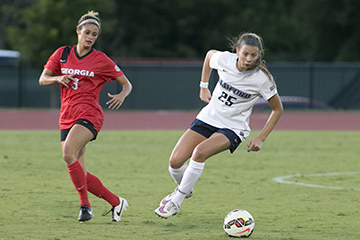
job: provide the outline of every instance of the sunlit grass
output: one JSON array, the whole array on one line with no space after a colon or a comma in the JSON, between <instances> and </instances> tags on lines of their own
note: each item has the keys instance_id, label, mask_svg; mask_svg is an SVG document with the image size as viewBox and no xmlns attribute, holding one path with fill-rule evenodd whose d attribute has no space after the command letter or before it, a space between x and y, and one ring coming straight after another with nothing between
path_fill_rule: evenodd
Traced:
<instances>
[{"instance_id":1,"label":"sunlit grass","mask_svg":"<svg viewBox=\"0 0 360 240\"><path fill-rule=\"evenodd\" d=\"M274 131L263 145L263 149L257 153L246 153L246 142L233 154L225 152L211 158L206 163L203 174L195 186L195 193L192 198L185 200L178 215L166 220L160 219L153 213L162 198L176 187L168 172L168 158L173 148L183 131L145 131L101 131L97 140L87 145L86 166L88 171L98 176L109 189L127 199L130 205L124 214L120 223L108 223L110 216L102 217L102 213L111 208L106 202L90 194L90 200L95 212L94 218L88 222L81 224L77 221L79 206L78 196L71 182L61 156L58 131L0 131L0 239L228 239L222 228L223 219L228 212L236 208L246 209L254 216L256 224L254 233L250 239L293 239L305 240L334 239L359 239L360 192L351 189L360 187L360 174L332 176L307 176L311 174L360 171L358 142L360 138L360 132L290 131ZM275 177L286 176L297 174L301 175L287 180L313 184L350 188L343 190L336 190L277 183L271 180ZM250 137L255 136L255 130Z\"/></svg>"}]
</instances>

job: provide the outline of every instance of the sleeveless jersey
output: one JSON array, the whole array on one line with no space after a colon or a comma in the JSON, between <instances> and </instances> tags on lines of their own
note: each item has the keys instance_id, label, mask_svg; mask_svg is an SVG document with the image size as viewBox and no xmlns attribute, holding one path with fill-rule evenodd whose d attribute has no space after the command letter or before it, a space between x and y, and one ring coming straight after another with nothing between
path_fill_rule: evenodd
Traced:
<instances>
[{"instance_id":1,"label":"sleeveless jersey","mask_svg":"<svg viewBox=\"0 0 360 240\"><path fill-rule=\"evenodd\" d=\"M67 87L61 84L61 107L59 121L60 129L70 129L78 119L85 119L94 124L94 128L99 132L102 126L104 117L102 109L99 103L99 95L106 81L107 82L112 81L119 76L123 75L123 73L119 67L109 58L103 53L94 49L80 58L76 52L76 46L73 46L69 52L67 60L61 59L62 54L65 47L61 47L54 52L46 63L44 67L59 75L73 75L77 82L73 82Z\"/></svg>"},{"instance_id":2,"label":"sleeveless jersey","mask_svg":"<svg viewBox=\"0 0 360 240\"><path fill-rule=\"evenodd\" d=\"M265 73L258 68L244 72L239 72L236 66L238 57L235 53L225 52L217 52L210 58L210 67L217 70L219 76L219 80L212 94L212 97L208 105L205 106L200 112L197 117L199 120L218 128L228 128L234 131L240 138L243 142L249 135L251 130L249 124L249 119L254 105L261 96L267 100L269 99L277 93L277 91L272 82Z\"/></svg>"}]
</instances>

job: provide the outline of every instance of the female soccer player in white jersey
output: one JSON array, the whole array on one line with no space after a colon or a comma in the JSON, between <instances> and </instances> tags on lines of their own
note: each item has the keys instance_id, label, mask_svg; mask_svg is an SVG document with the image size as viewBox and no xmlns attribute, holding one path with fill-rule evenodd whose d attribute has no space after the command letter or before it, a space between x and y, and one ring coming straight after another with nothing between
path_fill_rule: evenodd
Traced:
<instances>
[{"instance_id":1,"label":"female soccer player in white jersey","mask_svg":"<svg viewBox=\"0 0 360 240\"><path fill-rule=\"evenodd\" d=\"M63 158L67 165L70 177L80 197L80 213L78 219L80 222L92 219L93 212L88 199L87 191L107 201L111 206L112 217L110 221L120 221L122 213L128 205L127 201L123 198L115 195L104 186L98 178L85 170L85 147L87 143L95 139L103 124L103 112L99 102L99 94L105 83L111 81L115 80L123 86L122 91L118 94L113 95L108 93L110 99L107 103L111 109L118 109L132 90L131 84L118 66L103 53L92 48L100 32L101 25L98 13L91 11L81 17L76 30L78 38L78 44L72 47L61 47L54 52L45 65L39 80L40 86L47 86L59 83L61 90L61 108L59 121ZM53 75L58 73L58 77Z\"/></svg>"},{"instance_id":2,"label":"female soccer player in white jersey","mask_svg":"<svg viewBox=\"0 0 360 240\"><path fill-rule=\"evenodd\" d=\"M261 96L268 101L272 111L264 127L258 136L248 141L248 151L259 151L263 143L275 126L283 113L283 107L277 91L273 77L265 66L263 58L264 53L262 40L258 35L251 33L245 33L231 43L236 53L224 52L213 50L208 51L204 60L200 85L200 99L208 104L202 109L187 131L181 137L172 152L169 162L169 171L178 186L175 191L164 198L155 212L159 217L166 218L177 214L184 199L190 197L193 192L193 187L202 173L206 161L209 157L229 149L231 153L250 135L249 120L253 106ZM217 69L219 80L211 96L208 88L208 83L212 69ZM189 165L185 162L190 158Z\"/></svg>"}]
</instances>

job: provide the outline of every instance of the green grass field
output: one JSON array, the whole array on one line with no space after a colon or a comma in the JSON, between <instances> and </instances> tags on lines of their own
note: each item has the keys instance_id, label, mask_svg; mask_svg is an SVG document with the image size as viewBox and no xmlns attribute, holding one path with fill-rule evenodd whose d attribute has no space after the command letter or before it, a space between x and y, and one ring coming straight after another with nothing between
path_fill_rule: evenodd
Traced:
<instances>
[{"instance_id":1,"label":"green grass field","mask_svg":"<svg viewBox=\"0 0 360 240\"><path fill-rule=\"evenodd\" d=\"M254 216L256 224L254 233L249 239L282 240L360 239L360 190L360 174L325 176L309 176L309 174L360 172L359 149L360 131L274 131L258 153L246 153L246 142L232 155L227 151L207 160L203 174L195 186L195 192L192 198L185 200L178 215L166 220L158 218L153 212L161 199L176 187L168 172L168 158L182 131L101 131L97 140L88 144L86 156L87 170L99 177L106 186L115 193L127 199L130 205L119 223L107 223L111 216L101 217L103 212L110 209L108 203L89 194L89 196L95 215L91 221L82 224L78 223L79 200L62 159L58 131L0 131L0 239L213 239L229 239L222 228L223 219L228 212L236 208L246 209ZM346 188L342 190L301 186L274 182L272 178L297 174L301 176L285 179L288 181ZM252 137L259 132L253 130Z\"/></svg>"}]
</instances>

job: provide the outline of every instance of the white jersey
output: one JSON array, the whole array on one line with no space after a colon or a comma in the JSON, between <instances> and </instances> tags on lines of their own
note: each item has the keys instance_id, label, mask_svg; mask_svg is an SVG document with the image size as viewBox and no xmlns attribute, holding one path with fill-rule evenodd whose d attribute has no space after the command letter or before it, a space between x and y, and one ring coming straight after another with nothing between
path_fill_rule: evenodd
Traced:
<instances>
[{"instance_id":1,"label":"white jersey","mask_svg":"<svg viewBox=\"0 0 360 240\"><path fill-rule=\"evenodd\" d=\"M233 130L243 142L250 134L249 119L254 105L261 96L267 100L274 96L277 92L277 91L272 82L266 74L258 68L244 72L239 72L236 66L238 57L235 53L231 53L226 51L227 52L218 52L213 55L210 60L210 67L217 70L219 76L219 80L212 94L212 97L208 105L203 108L197 116L197 119L218 128L227 128Z\"/></svg>"}]
</instances>

